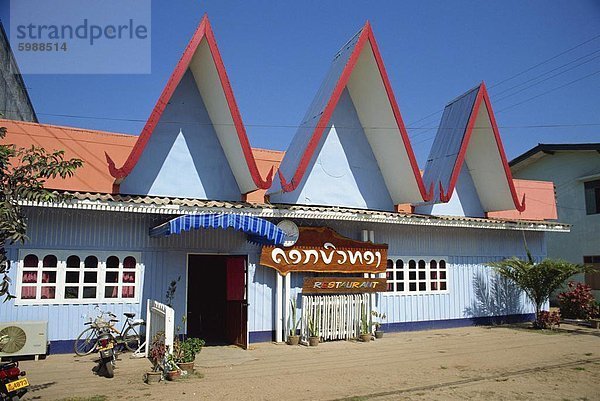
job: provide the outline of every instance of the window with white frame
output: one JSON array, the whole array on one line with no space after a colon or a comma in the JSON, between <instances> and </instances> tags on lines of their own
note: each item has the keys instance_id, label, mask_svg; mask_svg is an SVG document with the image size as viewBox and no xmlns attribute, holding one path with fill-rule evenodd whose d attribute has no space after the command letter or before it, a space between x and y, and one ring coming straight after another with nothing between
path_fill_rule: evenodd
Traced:
<instances>
[{"instance_id":1,"label":"window with white frame","mask_svg":"<svg viewBox=\"0 0 600 401\"><path fill-rule=\"evenodd\" d=\"M448 273L447 258L435 257L390 257L387 261L386 275L387 281L387 294L408 294L435 293L443 293L448 292Z\"/></svg>"},{"instance_id":2,"label":"window with white frame","mask_svg":"<svg viewBox=\"0 0 600 401\"><path fill-rule=\"evenodd\" d=\"M140 263L140 255L136 253L109 252L22 250L20 256L17 280L16 299L16 305L33 304L69 304L137 302L139 298L141 277L143 267Z\"/></svg>"}]
</instances>

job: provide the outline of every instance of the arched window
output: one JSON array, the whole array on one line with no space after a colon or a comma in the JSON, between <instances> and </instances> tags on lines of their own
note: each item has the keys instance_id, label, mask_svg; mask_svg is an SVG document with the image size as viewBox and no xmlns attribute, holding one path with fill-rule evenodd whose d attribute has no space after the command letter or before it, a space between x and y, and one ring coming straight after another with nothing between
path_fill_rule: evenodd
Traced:
<instances>
[{"instance_id":1,"label":"arched window","mask_svg":"<svg viewBox=\"0 0 600 401\"><path fill-rule=\"evenodd\" d=\"M123 264L123 268L126 269L135 269L137 263L135 257L131 256L128 256L124 259Z\"/></svg>"},{"instance_id":2,"label":"arched window","mask_svg":"<svg viewBox=\"0 0 600 401\"><path fill-rule=\"evenodd\" d=\"M92 255L85 258L84 264L85 268L87 268L94 269L98 267L98 259L97 257Z\"/></svg>"},{"instance_id":3,"label":"arched window","mask_svg":"<svg viewBox=\"0 0 600 401\"><path fill-rule=\"evenodd\" d=\"M432 259L429 264L430 266L430 283L431 291L437 291L439 288L437 280L438 280L437 261Z\"/></svg>"},{"instance_id":4,"label":"arched window","mask_svg":"<svg viewBox=\"0 0 600 401\"><path fill-rule=\"evenodd\" d=\"M84 263L84 275L83 279L84 285L82 289L82 298L87 299L95 299L97 296L98 270L98 259L95 255L90 255L85 258Z\"/></svg>"},{"instance_id":5,"label":"arched window","mask_svg":"<svg viewBox=\"0 0 600 401\"><path fill-rule=\"evenodd\" d=\"M106 268L109 269L118 269L119 267L119 258L115 256L111 256L107 258L106 264Z\"/></svg>"},{"instance_id":6,"label":"arched window","mask_svg":"<svg viewBox=\"0 0 600 401\"><path fill-rule=\"evenodd\" d=\"M59 252L43 254L23 252L25 255L18 265L17 296L16 304L86 304L103 302L108 303L126 303L136 302L140 294L141 265L137 262L140 258L140 254L122 253L107 254L103 252L97 254L80 252L71 254Z\"/></svg>"},{"instance_id":7,"label":"arched window","mask_svg":"<svg viewBox=\"0 0 600 401\"><path fill-rule=\"evenodd\" d=\"M24 259L23 263L24 267L32 267L37 268L39 260L37 256L33 254L28 254Z\"/></svg>"},{"instance_id":8,"label":"arched window","mask_svg":"<svg viewBox=\"0 0 600 401\"><path fill-rule=\"evenodd\" d=\"M104 294L105 298L118 298L119 266L119 258L115 256L109 256L106 261L105 283L106 283Z\"/></svg>"},{"instance_id":9,"label":"arched window","mask_svg":"<svg viewBox=\"0 0 600 401\"><path fill-rule=\"evenodd\" d=\"M54 255L46 255L43 260L43 267L52 267L56 268L58 263L58 260L56 256Z\"/></svg>"},{"instance_id":10,"label":"arched window","mask_svg":"<svg viewBox=\"0 0 600 401\"><path fill-rule=\"evenodd\" d=\"M80 294L80 285L79 287L81 276L81 260L79 256L75 255L72 255L67 258L66 265L65 284L65 299L78 299Z\"/></svg>"},{"instance_id":11,"label":"arched window","mask_svg":"<svg viewBox=\"0 0 600 401\"><path fill-rule=\"evenodd\" d=\"M38 281L38 266L39 260L37 256L33 254L29 254L23 259L23 263L22 282L23 284L21 288L21 299L35 299L36 297L37 285L26 285L29 284L36 284Z\"/></svg>"},{"instance_id":12,"label":"arched window","mask_svg":"<svg viewBox=\"0 0 600 401\"><path fill-rule=\"evenodd\" d=\"M67 268L80 268L80 259L79 257L75 255L68 256L66 264Z\"/></svg>"},{"instance_id":13,"label":"arched window","mask_svg":"<svg viewBox=\"0 0 600 401\"><path fill-rule=\"evenodd\" d=\"M136 289L135 285L137 276L135 270L137 263L136 259L132 256L128 256L124 259L123 268L131 271L124 271L122 275L123 286L121 293L122 298L135 298L135 293Z\"/></svg>"},{"instance_id":14,"label":"arched window","mask_svg":"<svg viewBox=\"0 0 600 401\"><path fill-rule=\"evenodd\" d=\"M41 284L41 288L40 295L41 299L54 299L56 296L57 270L58 265L58 261L57 257L53 253L48 255L44 256L42 263Z\"/></svg>"},{"instance_id":15,"label":"arched window","mask_svg":"<svg viewBox=\"0 0 600 401\"><path fill-rule=\"evenodd\" d=\"M447 282L447 267L445 259L421 257L423 258L411 258L393 257L388 259L386 269L387 289L387 293L399 293L405 295L427 293L438 293L447 291L448 287Z\"/></svg>"},{"instance_id":16,"label":"arched window","mask_svg":"<svg viewBox=\"0 0 600 401\"><path fill-rule=\"evenodd\" d=\"M442 259L442 260L439 261L439 289L440 291L444 291L448 289L447 284L447 276L446 261Z\"/></svg>"}]
</instances>

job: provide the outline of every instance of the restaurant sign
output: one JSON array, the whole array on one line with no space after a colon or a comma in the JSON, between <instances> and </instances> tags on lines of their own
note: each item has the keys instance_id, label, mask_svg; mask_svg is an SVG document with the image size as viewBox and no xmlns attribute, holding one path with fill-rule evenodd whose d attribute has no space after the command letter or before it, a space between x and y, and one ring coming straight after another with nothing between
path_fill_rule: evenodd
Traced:
<instances>
[{"instance_id":1,"label":"restaurant sign","mask_svg":"<svg viewBox=\"0 0 600 401\"><path fill-rule=\"evenodd\" d=\"M316 278L305 278L303 284L302 293L306 294L311 293L319 294L330 293L366 293L385 292L387 288L385 278L375 278L331 277L320 277Z\"/></svg>"},{"instance_id":2,"label":"restaurant sign","mask_svg":"<svg viewBox=\"0 0 600 401\"><path fill-rule=\"evenodd\" d=\"M329 227L299 227L299 239L294 246L286 248L271 246L263 246L259 263L264 266L272 267L284 275L290 272L328 272L351 273L382 273L386 271L388 245L357 241L340 235Z\"/></svg>"}]
</instances>

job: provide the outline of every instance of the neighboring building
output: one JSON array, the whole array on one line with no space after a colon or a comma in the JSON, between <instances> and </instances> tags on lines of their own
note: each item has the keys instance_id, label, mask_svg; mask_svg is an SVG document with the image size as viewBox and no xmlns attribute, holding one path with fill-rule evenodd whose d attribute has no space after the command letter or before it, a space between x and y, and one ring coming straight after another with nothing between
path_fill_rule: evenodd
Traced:
<instances>
[{"instance_id":1,"label":"neighboring building","mask_svg":"<svg viewBox=\"0 0 600 401\"><path fill-rule=\"evenodd\" d=\"M355 330L360 322L359 303L388 315L383 327L390 331L459 326L485 322L532 319L533 308L522 293L496 278L487 263L525 253L523 236L536 259L546 256L546 232L569 232L566 225L542 220L549 217L525 206L528 185L515 186L507 166L490 103L483 85L467 93L475 95L457 111L467 124L449 134L467 156L441 165L428 163L422 180L371 28L367 23L335 57L332 67L286 153L251 148L208 19L204 18L184 53L139 137L103 132L2 120L9 130L6 141L22 145L38 143L48 149L65 149L67 157L79 157L86 163L72 178L48 180L47 187L70 193L73 198L61 204L27 203L28 243L8 247L15 298L0 308L0 321L47 320L54 351L68 351L83 326L82 314L93 315L95 303L118 314L129 311L144 315L146 299L163 300L170 281L182 278L173 301L177 321L187 315L187 335L246 346L248 342L282 340L288 323L289 299L297 299L305 323L308 311L332 300L325 295L310 295L305 279L368 280L388 279L376 295L339 294L335 302L355 318L344 330ZM450 217L426 211L419 214L396 211L399 204L418 209L450 204ZM549 183L535 183L538 199L553 205L554 196ZM506 297L500 304L481 288L500 289ZM298 244L290 247L275 246L294 238L294 222L299 228ZM319 314L323 326L333 322L332 309ZM329 339L341 332L321 327L321 337ZM480 177L481 156L494 161ZM472 124L488 126L471 137ZM489 216L507 210L515 216L507 218ZM439 179L441 173L455 178ZM373 127L391 127L383 132Z\"/></svg>"},{"instance_id":2,"label":"neighboring building","mask_svg":"<svg viewBox=\"0 0 600 401\"><path fill-rule=\"evenodd\" d=\"M37 122L37 118L22 77L20 73L16 62L6 33L0 20L0 116L7 119L25 121Z\"/></svg>"},{"instance_id":3,"label":"neighboring building","mask_svg":"<svg viewBox=\"0 0 600 401\"><path fill-rule=\"evenodd\" d=\"M571 233L567 235L548 234L548 257L559 258L575 263L594 265L600 268L600 143L583 143L581 144L540 144L511 161L510 165L514 176L522 179L549 180L554 181L558 214L558 221L572 225ZM583 281L592 286L596 299L600 299L600 272L586 274L585 277L579 276L579 280Z\"/></svg>"}]
</instances>

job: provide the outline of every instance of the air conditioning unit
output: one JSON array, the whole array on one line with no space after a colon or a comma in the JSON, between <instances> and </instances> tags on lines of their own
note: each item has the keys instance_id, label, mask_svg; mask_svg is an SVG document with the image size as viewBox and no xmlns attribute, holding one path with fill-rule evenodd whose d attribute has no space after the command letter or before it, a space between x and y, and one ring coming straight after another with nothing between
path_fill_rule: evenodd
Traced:
<instances>
[{"instance_id":1,"label":"air conditioning unit","mask_svg":"<svg viewBox=\"0 0 600 401\"><path fill-rule=\"evenodd\" d=\"M0 358L4 359L16 356L33 355L45 355L47 348L47 331L48 321L20 321L18 322L0 322Z\"/></svg>"}]
</instances>

